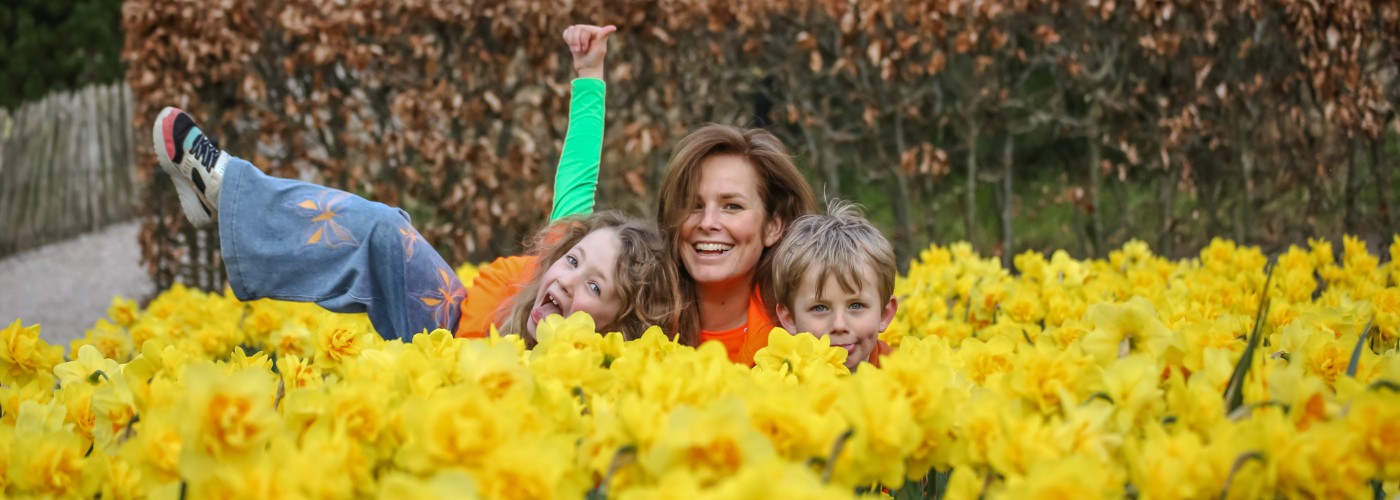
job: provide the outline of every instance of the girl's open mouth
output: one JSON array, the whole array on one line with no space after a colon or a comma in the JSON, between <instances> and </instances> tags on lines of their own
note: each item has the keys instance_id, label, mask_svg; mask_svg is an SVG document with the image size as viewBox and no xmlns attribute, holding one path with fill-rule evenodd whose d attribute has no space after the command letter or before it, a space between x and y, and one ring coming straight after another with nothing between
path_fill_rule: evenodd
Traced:
<instances>
[{"instance_id":1,"label":"girl's open mouth","mask_svg":"<svg viewBox=\"0 0 1400 500\"><path fill-rule=\"evenodd\" d=\"M562 309L552 293L546 293L540 303L530 312L530 321L536 323L552 314L562 314Z\"/></svg>"}]
</instances>

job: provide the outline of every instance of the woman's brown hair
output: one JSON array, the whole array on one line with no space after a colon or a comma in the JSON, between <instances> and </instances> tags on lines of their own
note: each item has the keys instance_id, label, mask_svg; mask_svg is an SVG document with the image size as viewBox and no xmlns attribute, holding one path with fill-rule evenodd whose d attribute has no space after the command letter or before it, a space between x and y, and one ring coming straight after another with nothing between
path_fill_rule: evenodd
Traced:
<instances>
[{"instance_id":1,"label":"woman's brown hair","mask_svg":"<svg viewBox=\"0 0 1400 500\"><path fill-rule=\"evenodd\" d=\"M519 333L526 338L527 346L533 347L535 340L524 333L544 273L553 263L562 258L588 234L601 229L615 229L618 241L618 258L615 265L616 293L621 306L615 320L609 325L596 325L602 331L619 331L629 340L636 339L652 325L661 326L668 334L677 328L677 317L680 311L678 271L667 257L666 241L653 223L614 211L606 211L580 217L562 219L539 231L530 244L530 254L537 256L537 267L530 280L500 312L499 322L501 333Z\"/></svg>"},{"instance_id":2,"label":"woman's brown hair","mask_svg":"<svg viewBox=\"0 0 1400 500\"><path fill-rule=\"evenodd\" d=\"M679 274L680 301L685 306L678 319L681 342L696 345L699 337L699 315L696 285L688 270L684 269L681 253L685 243L681 241L680 227L691 212L703 165L708 158L721 155L733 155L744 159L755 171L759 180L758 192L770 220L776 218L785 229L795 219L816 210L815 198L808 183L793 163L785 147L777 137L764 129L747 129L721 124L710 124L690 133L678 143L667 167L658 199L657 222L667 234L671 258ZM775 302L770 278L772 262L770 248L765 248L755 269L754 275L770 317L774 317Z\"/></svg>"}]
</instances>

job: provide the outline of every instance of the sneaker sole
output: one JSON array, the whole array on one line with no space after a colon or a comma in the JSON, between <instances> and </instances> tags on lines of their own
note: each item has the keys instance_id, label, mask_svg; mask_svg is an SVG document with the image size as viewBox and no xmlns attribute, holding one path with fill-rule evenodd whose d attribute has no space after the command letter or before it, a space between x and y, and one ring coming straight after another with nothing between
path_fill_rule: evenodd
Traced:
<instances>
[{"instance_id":1,"label":"sneaker sole","mask_svg":"<svg viewBox=\"0 0 1400 500\"><path fill-rule=\"evenodd\" d=\"M173 107L166 107L159 114L153 126L152 135L154 152L162 168L173 180L185 217L197 228L207 228L213 225L213 221L201 200L201 196L193 184L188 169L174 163L172 158L178 146L172 137L174 118L183 111Z\"/></svg>"}]
</instances>

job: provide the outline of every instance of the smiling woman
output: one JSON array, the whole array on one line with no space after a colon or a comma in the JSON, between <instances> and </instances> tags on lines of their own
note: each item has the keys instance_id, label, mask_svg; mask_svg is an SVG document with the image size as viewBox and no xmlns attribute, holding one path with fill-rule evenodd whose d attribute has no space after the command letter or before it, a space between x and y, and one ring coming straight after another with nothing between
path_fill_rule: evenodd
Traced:
<instances>
[{"instance_id":1,"label":"smiling woman","mask_svg":"<svg viewBox=\"0 0 1400 500\"><path fill-rule=\"evenodd\" d=\"M710 124L693 132L679 142L663 180L657 216L659 225L667 232L672 257L680 268L682 301L689 306L681 312L680 329L682 341L693 345L714 340L724 344L732 361L751 366L754 353L766 344L768 333L775 325L770 273L771 263L770 249L780 242L789 224L798 217L816 210L813 193L780 141L768 131Z\"/></svg>"}]
</instances>

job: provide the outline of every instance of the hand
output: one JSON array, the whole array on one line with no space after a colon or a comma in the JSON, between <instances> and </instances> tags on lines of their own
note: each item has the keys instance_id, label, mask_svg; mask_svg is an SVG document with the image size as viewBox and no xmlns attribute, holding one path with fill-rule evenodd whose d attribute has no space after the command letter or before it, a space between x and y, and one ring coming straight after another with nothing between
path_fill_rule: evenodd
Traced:
<instances>
[{"instance_id":1,"label":"hand","mask_svg":"<svg viewBox=\"0 0 1400 500\"><path fill-rule=\"evenodd\" d=\"M604 78L603 65L607 49L607 39L617 28L612 25L601 27L589 25L573 25L566 29L563 34L564 41L570 49L573 59L574 68L580 78L596 78L600 79Z\"/></svg>"}]
</instances>

